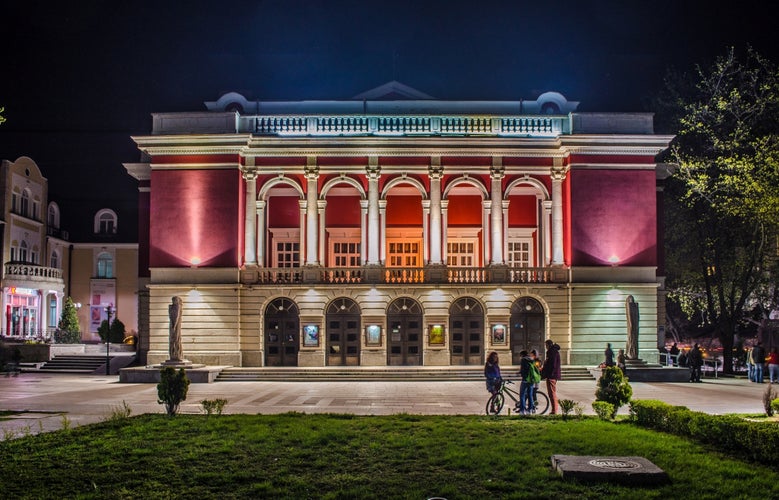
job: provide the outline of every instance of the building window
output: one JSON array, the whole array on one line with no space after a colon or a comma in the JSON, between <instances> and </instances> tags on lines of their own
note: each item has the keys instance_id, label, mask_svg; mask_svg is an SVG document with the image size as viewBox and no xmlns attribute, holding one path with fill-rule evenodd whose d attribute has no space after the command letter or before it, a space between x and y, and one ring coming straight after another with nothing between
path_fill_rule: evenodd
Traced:
<instances>
[{"instance_id":1,"label":"building window","mask_svg":"<svg viewBox=\"0 0 779 500\"><path fill-rule=\"evenodd\" d=\"M26 242L22 241L20 246L19 253L19 261L25 263L27 262L28 256L28 250Z\"/></svg>"},{"instance_id":2,"label":"building window","mask_svg":"<svg viewBox=\"0 0 779 500\"><path fill-rule=\"evenodd\" d=\"M421 257L421 245L419 241L388 241L388 252L387 261L389 267L420 267Z\"/></svg>"},{"instance_id":3,"label":"building window","mask_svg":"<svg viewBox=\"0 0 779 500\"><path fill-rule=\"evenodd\" d=\"M359 242L337 242L333 244L332 258L333 258L333 267L359 267L360 263L361 251Z\"/></svg>"},{"instance_id":4,"label":"building window","mask_svg":"<svg viewBox=\"0 0 779 500\"><path fill-rule=\"evenodd\" d=\"M107 209L102 209L97 213L95 217L94 232L97 234L115 234L117 230L117 215L113 210Z\"/></svg>"},{"instance_id":5,"label":"building window","mask_svg":"<svg viewBox=\"0 0 779 500\"><path fill-rule=\"evenodd\" d=\"M59 260L56 251L51 252L50 261L50 267L55 268L59 268Z\"/></svg>"},{"instance_id":6,"label":"building window","mask_svg":"<svg viewBox=\"0 0 779 500\"><path fill-rule=\"evenodd\" d=\"M38 202L34 201L33 200L32 207L32 214L31 218L35 220L39 220L39 206Z\"/></svg>"},{"instance_id":7,"label":"building window","mask_svg":"<svg viewBox=\"0 0 779 500\"><path fill-rule=\"evenodd\" d=\"M453 267L473 267L476 260L475 251L477 247L477 243L473 241L456 241L447 243L447 265Z\"/></svg>"},{"instance_id":8,"label":"building window","mask_svg":"<svg viewBox=\"0 0 779 500\"><path fill-rule=\"evenodd\" d=\"M38 253L33 250L31 250L30 255L30 263L33 264L37 264L38 262Z\"/></svg>"},{"instance_id":9,"label":"building window","mask_svg":"<svg viewBox=\"0 0 779 500\"><path fill-rule=\"evenodd\" d=\"M524 239L520 240L508 241L507 265L514 267L531 267L533 263L532 244L532 240L528 239Z\"/></svg>"},{"instance_id":10,"label":"building window","mask_svg":"<svg viewBox=\"0 0 779 500\"><path fill-rule=\"evenodd\" d=\"M60 225L59 218L60 220L59 213L59 209L56 203L53 202L49 204L48 210L47 223L50 228L58 229Z\"/></svg>"},{"instance_id":11,"label":"building window","mask_svg":"<svg viewBox=\"0 0 779 500\"><path fill-rule=\"evenodd\" d=\"M300 267L301 263L300 244L300 234L298 229L292 228L279 229L277 228L271 228L271 253L270 257L272 267Z\"/></svg>"},{"instance_id":12,"label":"building window","mask_svg":"<svg viewBox=\"0 0 779 500\"><path fill-rule=\"evenodd\" d=\"M110 253L106 252L101 252L97 258L97 278L113 278L113 258Z\"/></svg>"},{"instance_id":13,"label":"building window","mask_svg":"<svg viewBox=\"0 0 779 500\"><path fill-rule=\"evenodd\" d=\"M18 213L18 197L16 192L13 192L12 195L11 207L11 211L15 213Z\"/></svg>"},{"instance_id":14,"label":"building window","mask_svg":"<svg viewBox=\"0 0 779 500\"><path fill-rule=\"evenodd\" d=\"M57 310L57 299L56 295L52 294L49 295L48 314L48 326L51 328L56 328L58 323Z\"/></svg>"},{"instance_id":15,"label":"building window","mask_svg":"<svg viewBox=\"0 0 779 500\"><path fill-rule=\"evenodd\" d=\"M26 189L22 192L21 201L20 214L26 217L29 217L30 203L29 193Z\"/></svg>"}]
</instances>

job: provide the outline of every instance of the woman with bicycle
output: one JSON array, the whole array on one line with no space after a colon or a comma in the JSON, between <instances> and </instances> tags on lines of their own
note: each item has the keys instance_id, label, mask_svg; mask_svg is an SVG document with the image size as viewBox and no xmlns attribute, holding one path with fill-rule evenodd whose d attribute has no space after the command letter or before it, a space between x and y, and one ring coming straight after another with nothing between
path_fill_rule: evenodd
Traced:
<instances>
[{"instance_id":1,"label":"woman with bicycle","mask_svg":"<svg viewBox=\"0 0 779 500\"><path fill-rule=\"evenodd\" d=\"M498 354L495 350L489 353L484 369L484 374L486 378L486 386L488 391L493 395L499 392L501 383L501 374L499 365Z\"/></svg>"}]
</instances>

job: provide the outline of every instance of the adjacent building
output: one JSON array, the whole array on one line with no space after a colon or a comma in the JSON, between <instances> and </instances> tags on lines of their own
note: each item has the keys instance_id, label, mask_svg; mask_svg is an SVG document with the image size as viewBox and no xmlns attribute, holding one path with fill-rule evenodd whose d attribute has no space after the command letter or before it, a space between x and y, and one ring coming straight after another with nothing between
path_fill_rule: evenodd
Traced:
<instances>
[{"instance_id":1,"label":"adjacent building","mask_svg":"<svg viewBox=\"0 0 779 500\"><path fill-rule=\"evenodd\" d=\"M440 101L395 81L347 100L274 102L250 100L237 93L226 94L199 112L154 114L151 135L135 137L143 161L124 166L139 182L139 328L142 355L148 364L168 358L168 306L175 295L183 298L183 339L185 356L194 362L240 366L401 366L482 365L487 351L498 351L504 364L517 363L521 349L542 350L547 337L561 345L564 364L595 364L601 361L605 344L624 345L627 333L626 303L629 297L639 304L639 356L655 362L663 314L662 224L660 207L665 167L654 160L673 138L654 134L651 113L582 113L560 93L549 92L529 101Z\"/></svg>"},{"instance_id":2,"label":"adjacent building","mask_svg":"<svg viewBox=\"0 0 779 500\"><path fill-rule=\"evenodd\" d=\"M100 340L96 330L107 316L109 306L113 318L119 318L125 325L130 336L137 332L138 303L137 282L138 270L137 217L134 206L129 209L117 201L115 208L101 208L89 200L67 201L64 212L57 202L49 199L48 182L35 162L26 156L13 161L3 160L0 169L0 182L3 188L1 234L3 266L2 283L2 309L4 314L0 336L21 339L51 339L61 317L64 298L70 296L77 306L83 342L96 342ZM70 231L63 229L62 220L68 220ZM121 221L119 214L124 214L127 220ZM127 227L124 231L120 229L122 221Z\"/></svg>"}]
</instances>

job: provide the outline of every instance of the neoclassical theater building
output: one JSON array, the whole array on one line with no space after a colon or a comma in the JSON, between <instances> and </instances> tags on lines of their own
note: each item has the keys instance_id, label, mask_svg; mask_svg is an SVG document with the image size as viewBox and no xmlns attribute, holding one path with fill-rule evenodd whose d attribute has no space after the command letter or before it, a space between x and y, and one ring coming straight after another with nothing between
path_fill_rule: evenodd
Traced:
<instances>
[{"instance_id":1,"label":"neoclassical theater building","mask_svg":"<svg viewBox=\"0 0 779 500\"><path fill-rule=\"evenodd\" d=\"M135 138L143 162L124 165L140 183L140 347L147 364L168 359L169 305L174 295L183 298L183 345L185 357L193 362L238 366L418 366L483 365L487 351L498 351L503 364L516 364L522 349L542 349L546 337L560 344L564 364L583 365L600 363L606 341L621 348L627 339L626 301L630 295L639 305L639 356L656 362L658 336L664 324L661 199L666 167L655 160L673 138L654 134L651 113L582 113L560 93L548 92L531 101L440 101L395 81L346 100L278 102L253 101L233 92L206 104L206 111L154 114L152 134Z\"/></svg>"}]
</instances>

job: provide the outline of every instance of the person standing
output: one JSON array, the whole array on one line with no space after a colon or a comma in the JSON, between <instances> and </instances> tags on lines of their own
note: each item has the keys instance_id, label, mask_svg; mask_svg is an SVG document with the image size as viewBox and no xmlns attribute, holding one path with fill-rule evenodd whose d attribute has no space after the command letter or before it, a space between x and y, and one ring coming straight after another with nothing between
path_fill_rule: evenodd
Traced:
<instances>
[{"instance_id":1,"label":"person standing","mask_svg":"<svg viewBox=\"0 0 779 500\"><path fill-rule=\"evenodd\" d=\"M547 339L545 343L546 351L545 359L541 371L541 377L546 380L547 391L552 407L551 414L557 414L559 405L556 389L557 382L561 377L561 371L560 346L552 341L551 339Z\"/></svg>"},{"instance_id":2,"label":"person standing","mask_svg":"<svg viewBox=\"0 0 779 500\"><path fill-rule=\"evenodd\" d=\"M520 389L520 399L515 409L522 415L535 413L535 407L533 399L533 388L535 381L533 376L534 362L526 349L520 352L521 359L520 364L520 370L519 374L521 378Z\"/></svg>"},{"instance_id":3,"label":"person standing","mask_svg":"<svg viewBox=\"0 0 779 500\"><path fill-rule=\"evenodd\" d=\"M500 388L501 378L501 374L499 364L498 354L495 350L489 353L484 369L484 374L486 378L486 386L488 391L492 394L494 394L498 392Z\"/></svg>"},{"instance_id":4,"label":"person standing","mask_svg":"<svg viewBox=\"0 0 779 500\"><path fill-rule=\"evenodd\" d=\"M626 358L624 349L619 349L617 357L617 365L620 369L622 371L623 375L626 373Z\"/></svg>"},{"instance_id":5,"label":"person standing","mask_svg":"<svg viewBox=\"0 0 779 500\"><path fill-rule=\"evenodd\" d=\"M755 371L754 380L757 383L763 383L764 375L764 367L766 354L765 349L762 344L762 342L758 342L756 346L752 349L752 358L755 366L754 367Z\"/></svg>"},{"instance_id":6,"label":"person standing","mask_svg":"<svg viewBox=\"0 0 779 500\"><path fill-rule=\"evenodd\" d=\"M768 372L769 370L770 383L779 383L779 354L776 347L772 347L767 358Z\"/></svg>"},{"instance_id":7,"label":"person standing","mask_svg":"<svg viewBox=\"0 0 779 500\"><path fill-rule=\"evenodd\" d=\"M690 370L690 382L701 382L701 368L703 364L703 360L702 353L699 347L699 344L696 343L689 353L688 358L688 363Z\"/></svg>"},{"instance_id":8,"label":"person standing","mask_svg":"<svg viewBox=\"0 0 779 500\"><path fill-rule=\"evenodd\" d=\"M748 379L751 383L755 381L755 369L753 357L753 348L748 348L746 352L746 363Z\"/></svg>"},{"instance_id":9,"label":"person standing","mask_svg":"<svg viewBox=\"0 0 779 500\"><path fill-rule=\"evenodd\" d=\"M610 367L615 365L614 360L614 354L612 348L611 343L607 343L606 350L605 348L604 355L605 359L603 363L605 367Z\"/></svg>"}]
</instances>

